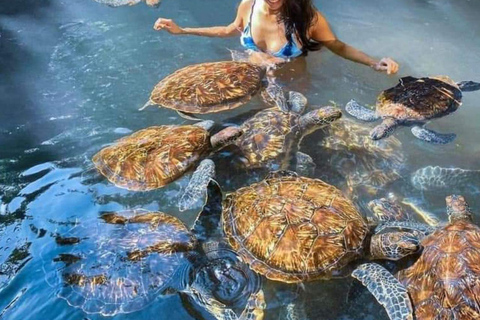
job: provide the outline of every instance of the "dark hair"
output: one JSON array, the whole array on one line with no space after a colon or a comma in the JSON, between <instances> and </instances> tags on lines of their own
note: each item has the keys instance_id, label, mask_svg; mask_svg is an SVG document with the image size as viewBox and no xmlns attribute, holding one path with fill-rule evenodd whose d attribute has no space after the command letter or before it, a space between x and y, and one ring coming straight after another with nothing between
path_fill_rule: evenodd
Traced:
<instances>
[{"instance_id":1,"label":"dark hair","mask_svg":"<svg viewBox=\"0 0 480 320\"><path fill-rule=\"evenodd\" d=\"M322 44L308 37L308 30L316 23L317 17L317 11L311 0L285 0L280 10L279 20L285 25L285 35L288 41L292 41L292 35L296 35L297 39L302 47L304 51L315 51L321 49Z\"/></svg>"}]
</instances>

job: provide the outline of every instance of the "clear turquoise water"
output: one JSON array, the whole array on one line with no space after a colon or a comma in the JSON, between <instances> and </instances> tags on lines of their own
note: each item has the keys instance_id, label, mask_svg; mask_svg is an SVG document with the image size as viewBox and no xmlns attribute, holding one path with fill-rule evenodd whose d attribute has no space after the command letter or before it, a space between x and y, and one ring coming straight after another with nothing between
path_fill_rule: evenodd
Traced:
<instances>
[{"instance_id":1,"label":"clear turquoise water","mask_svg":"<svg viewBox=\"0 0 480 320\"><path fill-rule=\"evenodd\" d=\"M0 3L0 319L95 319L57 298L45 281L43 266L45 260L54 258L48 250L55 233L63 228L60 222L93 219L102 211L141 207L173 214L189 224L194 220L195 212L179 213L176 207L177 194L187 181L183 179L163 189L146 193L133 193L114 187L93 171L90 159L102 146L130 132L156 124L185 122L173 112L154 108L139 112L156 82L176 69L194 63L229 59L227 48L239 49L238 39L209 39L184 36L176 38L151 30L157 16L173 17L180 25L197 26L225 24L232 19L238 1L212 0L205 1L165 0L158 11L142 5L113 9L88 0L20 0ZM328 18L339 38L375 56L392 56L402 65L398 76L446 74L457 80L479 80L480 2L473 0L404 0L369 0L361 1L346 0L338 2L314 1ZM443 215L445 193L419 193L409 183L409 173L425 165L458 166L477 170L480 165L480 135L478 129L480 92L464 94L463 107L453 115L432 122L429 126L437 131L458 133L457 141L447 146L432 146L416 141L407 129L397 130L396 135L402 142L406 159L404 177L378 195L392 191L421 199L425 208ZM304 92L312 105L324 105L333 100L342 106L352 98L372 105L378 92L396 83L397 76L385 76L322 51L288 67L280 79L288 88ZM306 284L304 292L307 318L312 319L386 319L386 315L367 292L358 289L347 279ZM114 317L120 319L191 319L178 294L160 298L141 312ZM286 285L266 281L268 319L277 319L284 311L273 296ZM255 98L248 106L229 113L209 117L217 122L230 121L238 115L261 106L261 102ZM315 156L316 160L328 164L318 151L319 134L315 134L304 140L303 149ZM228 190L230 181L253 179L240 172L229 172L220 166L224 188ZM476 213L480 207L478 196L467 195ZM328 180L328 171L315 173Z\"/></svg>"}]
</instances>

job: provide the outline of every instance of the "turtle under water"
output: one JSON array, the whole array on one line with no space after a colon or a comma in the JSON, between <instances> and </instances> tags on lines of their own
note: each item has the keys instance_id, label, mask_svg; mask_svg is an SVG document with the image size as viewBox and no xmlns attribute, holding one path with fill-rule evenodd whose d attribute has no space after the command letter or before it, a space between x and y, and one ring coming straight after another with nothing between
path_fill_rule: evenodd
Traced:
<instances>
[{"instance_id":1,"label":"turtle under water","mask_svg":"<svg viewBox=\"0 0 480 320\"><path fill-rule=\"evenodd\" d=\"M283 112L276 107L267 109L259 112L249 119L244 122L241 127L244 133L234 144L238 147L241 156L246 167L250 169L255 168L267 168L271 170L289 169L291 163L296 163L297 168L304 172L308 172L310 168L316 166L310 156L299 151L299 146L303 137L338 120L342 115L341 109L333 107L325 107L319 108L302 115L305 109L308 100L301 93L289 92L289 112ZM292 161L292 156L297 161Z\"/></svg>"},{"instance_id":2,"label":"turtle under water","mask_svg":"<svg viewBox=\"0 0 480 320\"><path fill-rule=\"evenodd\" d=\"M358 124L352 120L344 118L322 129L324 135L317 145L321 147L317 151L320 155L321 161L319 162L322 166L320 170L327 175L331 173L342 176L346 182L345 194L355 200L361 200L363 194L374 196L388 184L400 178L405 164L405 156L401 149L402 145L401 141L392 136L378 141L371 140L368 136L368 128Z\"/></svg>"},{"instance_id":3,"label":"turtle under water","mask_svg":"<svg viewBox=\"0 0 480 320\"><path fill-rule=\"evenodd\" d=\"M445 144L455 140L456 134L441 134L417 125L423 124L432 119L445 116L457 110L461 106L462 92L480 90L480 82L466 81L456 83L448 77L443 76L418 78L410 77L401 78L398 85L384 91L377 97L376 112L360 105L352 99L346 106L346 111L353 116L364 121L374 121L382 119L382 123L373 129L370 133L370 137L375 140L381 139L392 134L397 126L414 124L411 130L414 136L424 141L439 144Z\"/></svg>"},{"instance_id":4,"label":"turtle under water","mask_svg":"<svg viewBox=\"0 0 480 320\"><path fill-rule=\"evenodd\" d=\"M275 103L282 111L288 111L287 98L282 88L274 82L271 78L266 76L266 67L244 61L224 61L222 62L211 62L192 65L183 68L166 77L157 84L151 93L150 100L142 109L151 105L155 105L179 111L181 115L215 113L234 109L246 103L255 95L261 91L265 92L264 98L268 104Z\"/></svg>"},{"instance_id":5,"label":"turtle under water","mask_svg":"<svg viewBox=\"0 0 480 320\"><path fill-rule=\"evenodd\" d=\"M363 282L378 300L387 310L391 319L414 319L420 320L439 319L456 319L467 320L480 318L480 228L473 223L473 214L463 196L452 195L446 198L447 210L449 222L436 228L436 230L421 241L422 254L412 266L397 273L395 278L384 268L376 264L364 264L359 267L353 276ZM404 306L399 305L397 293L406 290L413 304L413 308L401 318L396 310L403 310Z\"/></svg>"},{"instance_id":6,"label":"turtle under water","mask_svg":"<svg viewBox=\"0 0 480 320\"><path fill-rule=\"evenodd\" d=\"M162 0L95 0L96 2L107 5L111 7L130 6L135 5L141 2L145 2L149 6L158 8L160 5Z\"/></svg>"},{"instance_id":7,"label":"turtle under water","mask_svg":"<svg viewBox=\"0 0 480 320\"><path fill-rule=\"evenodd\" d=\"M202 180L204 170L211 170L211 160L205 158L215 151L231 143L242 134L242 130L236 127L228 127L212 136L209 131L213 126L213 121L206 120L192 125L167 125L150 127L136 132L117 141L113 144L103 149L94 156L92 160L99 172L116 186L135 191L145 191L160 188L180 178L190 170L195 168L199 164L192 177L190 189L195 185L195 195L188 194L182 199L190 199L192 203L181 203L182 210L187 208L205 193L209 180Z\"/></svg>"},{"instance_id":8,"label":"turtle under water","mask_svg":"<svg viewBox=\"0 0 480 320\"><path fill-rule=\"evenodd\" d=\"M259 320L263 318L265 304L260 277L248 268L224 241L219 228L222 198L217 185L212 181L209 190L208 201L191 231L178 219L162 212L151 212L140 209L118 212L105 213L101 216L102 222L82 221L67 233L56 237L56 258L47 259L45 269L48 283L56 289L58 296L64 299L71 305L82 309L87 313L97 313L108 316L137 311L144 308L160 295L179 293L187 296L199 306L218 319L226 320L245 319Z\"/></svg>"}]
</instances>

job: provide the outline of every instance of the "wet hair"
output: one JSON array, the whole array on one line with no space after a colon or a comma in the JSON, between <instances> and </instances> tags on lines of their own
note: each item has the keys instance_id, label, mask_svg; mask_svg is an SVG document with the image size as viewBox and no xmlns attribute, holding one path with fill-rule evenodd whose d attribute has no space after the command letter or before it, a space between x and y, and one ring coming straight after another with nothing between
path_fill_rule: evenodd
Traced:
<instances>
[{"instance_id":1,"label":"wet hair","mask_svg":"<svg viewBox=\"0 0 480 320\"><path fill-rule=\"evenodd\" d=\"M309 29L316 23L317 18L316 9L311 0L285 0L280 10L279 21L285 25L285 35L288 41L292 41L292 35L296 35L297 39L302 47L304 51L315 51L321 49L322 45L321 43L309 38L308 33Z\"/></svg>"}]
</instances>

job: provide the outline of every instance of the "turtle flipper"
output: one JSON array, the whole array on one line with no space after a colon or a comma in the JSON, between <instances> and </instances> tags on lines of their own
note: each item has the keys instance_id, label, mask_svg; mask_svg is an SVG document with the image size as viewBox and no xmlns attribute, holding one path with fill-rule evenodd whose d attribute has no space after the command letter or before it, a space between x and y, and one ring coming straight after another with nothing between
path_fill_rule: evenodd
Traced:
<instances>
[{"instance_id":1,"label":"turtle flipper","mask_svg":"<svg viewBox=\"0 0 480 320\"><path fill-rule=\"evenodd\" d=\"M249 296L245 309L238 318L238 320L263 320L264 316L264 312L266 305L263 290L261 290ZM224 319L230 320L230 318L226 318ZM237 319L236 317L231 320Z\"/></svg>"},{"instance_id":2,"label":"turtle flipper","mask_svg":"<svg viewBox=\"0 0 480 320\"><path fill-rule=\"evenodd\" d=\"M311 156L302 152L297 152L296 155L296 169L295 171L302 176L311 177L313 176L316 166L316 165Z\"/></svg>"},{"instance_id":3,"label":"turtle flipper","mask_svg":"<svg viewBox=\"0 0 480 320\"><path fill-rule=\"evenodd\" d=\"M435 214L428 211L424 210L419 206L418 201L415 200L417 199L410 198L406 198L402 200L402 204L403 204L409 207L418 215L430 226L435 227L439 225L440 224L440 220Z\"/></svg>"},{"instance_id":4,"label":"turtle flipper","mask_svg":"<svg viewBox=\"0 0 480 320\"><path fill-rule=\"evenodd\" d=\"M275 103L280 109L281 111L285 112L289 112L289 107L287 98L284 91L283 90L277 83L275 83L274 79L268 78L268 84L265 90L267 94Z\"/></svg>"},{"instance_id":5,"label":"turtle flipper","mask_svg":"<svg viewBox=\"0 0 480 320\"><path fill-rule=\"evenodd\" d=\"M179 207L180 211L184 211L192 208L197 201L206 199L207 187L210 181L214 179L215 175L215 166L212 160L208 159L204 159L200 164L193 174L179 202Z\"/></svg>"},{"instance_id":6,"label":"turtle flipper","mask_svg":"<svg viewBox=\"0 0 480 320\"><path fill-rule=\"evenodd\" d=\"M397 120L396 120L392 118L385 118L382 123L375 127L370 133L370 137L374 140L379 140L383 138L385 138L391 135L394 131L398 124Z\"/></svg>"},{"instance_id":7,"label":"turtle flipper","mask_svg":"<svg viewBox=\"0 0 480 320\"><path fill-rule=\"evenodd\" d=\"M472 81L462 81L458 83L457 84L462 92L468 92L480 90L480 83Z\"/></svg>"},{"instance_id":8,"label":"turtle flipper","mask_svg":"<svg viewBox=\"0 0 480 320\"><path fill-rule=\"evenodd\" d=\"M150 99L151 100L148 100L140 109L139 107L139 111L142 111L148 107L156 105L156 103Z\"/></svg>"},{"instance_id":9,"label":"turtle flipper","mask_svg":"<svg viewBox=\"0 0 480 320\"><path fill-rule=\"evenodd\" d=\"M421 127L417 126L413 126L411 130L412 134L419 139L424 141L427 142L435 144L447 144L451 142L456 138L456 134L450 133L452 134L441 134L431 130Z\"/></svg>"},{"instance_id":10,"label":"turtle flipper","mask_svg":"<svg viewBox=\"0 0 480 320\"><path fill-rule=\"evenodd\" d=\"M195 117L193 114L179 111L178 110L176 111L179 116L185 119L193 121L201 121L202 119Z\"/></svg>"},{"instance_id":11,"label":"turtle flipper","mask_svg":"<svg viewBox=\"0 0 480 320\"><path fill-rule=\"evenodd\" d=\"M358 119L368 122L372 122L377 120L381 118L372 110L360 105L353 99L349 101L345 107L345 109L349 114Z\"/></svg>"},{"instance_id":12,"label":"turtle flipper","mask_svg":"<svg viewBox=\"0 0 480 320\"><path fill-rule=\"evenodd\" d=\"M302 114L303 113L308 102L307 98L304 95L299 92L293 91L289 91L289 95L288 99L289 109L293 112L298 114Z\"/></svg>"},{"instance_id":13,"label":"turtle flipper","mask_svg":"<svg viewBox=\"0 0 480 320\"><path fill-rule=\"evenodd\" d=\"M366 264L362 264L353 271L352 276L366 286L368 290L372 293L377 300L385 309L388 315L391 320L413 320L413 308L406 289L393 275L380 265L373 263L368 263Z\"/></svg>"}]
</instances>

